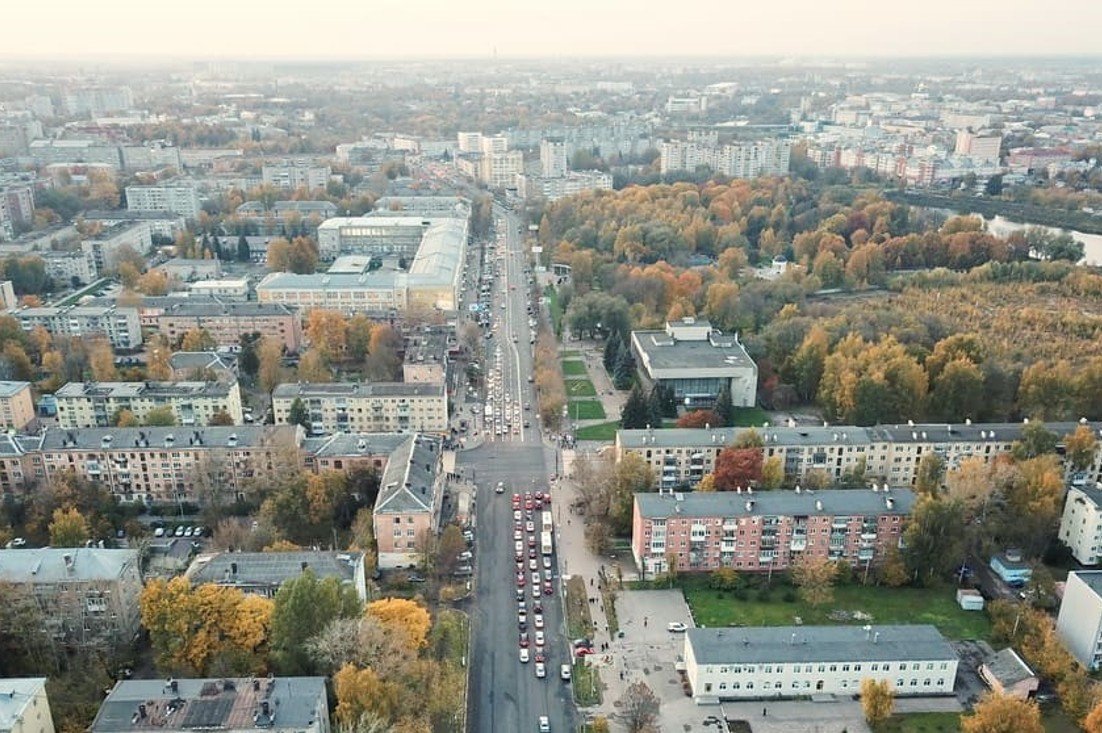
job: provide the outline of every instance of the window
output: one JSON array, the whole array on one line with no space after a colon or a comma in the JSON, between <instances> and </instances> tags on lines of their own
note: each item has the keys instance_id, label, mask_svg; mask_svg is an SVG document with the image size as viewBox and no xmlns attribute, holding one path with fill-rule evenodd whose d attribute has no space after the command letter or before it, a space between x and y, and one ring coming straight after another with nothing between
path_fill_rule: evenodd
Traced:
<instances>
[{"instance_id":1,"label":"window","mask_svg":"<svg viewBox=\"0 0 1102 733\"><path fill-rule=\"evenodd\" d=\"M748 681L746 687L748 689L753 689L754 685L755 684L751 681Z\"/></svg>"},{"instance_id":2,"label":"window","mask_svg":"<svg viewBox=\"0 0 1102 733\"><path fill-rule=\"evenodd\" d=\"M836 672L837 670L837 664L833 664L829 666L829 671L832 672Z\"/></svg>"},{"instance_id":3,"label":"window","mask_svg":"<svg viewBox=\"0 0 1102 733\"><path fill-rule=\"evenodd\" d=\"M722 690L726 690L727 688L727 683L725 682L720 682L719 685L719 689Z\"/></svg>"},{"instance_id":4,"label":"window","mask_svg":"<svg viewBox=\"0 0 1102 733\"><path fill-rule=\"evenodd\" d=\"M846 672L850 671L850 665L845 663L842 667L842 671Z\"/></svg>"},{"instance_id":5,"label":"window","mask_svg":"<svg viewBox=\"0 0 1102 733\"><path fill-rule=\"evenodd\" d=\"M766 674L772 673L773 670L772 665L766 665L764 671Z\"/></svg>"},{"instance_id":6,"label":"window","mask_svg":"<svg viewBox=\"0 0 1102 733\"><path fill-rule=\"evenodd\" d=\"M896 680L896 687L902 687L904 683L904 681L901 677Z\"/></svg>"},{"instance_id":7,"label":"window","mask_svg":"<svg viewBox=\"0 0 1102 733\"><path fill-rule=\"evenodd\" d=\"M925 686L930 686L931 682L930 678L925 678L923 684Z\"/></svg>"},{"instance_id":8,"label":"window","mask_svg":"<svg viewBox=\"0 0 1102 733\"><path fill-rule=\"evenodd\" d=\"M939 687L944 685L944 678L938 678L937 680L937 684Z\"/></svg>"},{"instance_id":9,"label":"window","mask_svg":"<svg viewBox=\"0 0 1102 733\"><path fill-rule=\"evenodd\" d=\"M917 678L912 678L910 681L910 686L914 687L917 686Z\"/></svg>"},{"instance_id":10,"label":"window","mask_svg":"<svg viewBox=\"0 0 1102 733\"><path fill-rule=\"evenodd\" d=\"M825 665L821 664L818 667L818 672L820 672L820 673L825 671Z\"/></svg>"}]
</instances>

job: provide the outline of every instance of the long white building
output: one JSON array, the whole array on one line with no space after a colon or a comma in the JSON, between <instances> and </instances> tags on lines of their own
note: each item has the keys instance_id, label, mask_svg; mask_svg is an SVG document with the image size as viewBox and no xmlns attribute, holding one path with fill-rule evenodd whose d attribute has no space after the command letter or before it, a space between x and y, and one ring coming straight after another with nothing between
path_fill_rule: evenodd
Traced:
<instances>
[{"instance_id":1,"label":"long white building","mask_svg":"<svg viewBox=\"0 0 1102 733\"><path fill-rule=\"evenodd\" d=\"M1090 566L1097 565L1102 554L1102 488L1085 482L1077 481L1083 485L1069 487L1059 528L1059 538L1071 551L1074 558L1081 564Z\"/></svg>"},{"instance_id":2,"label":"long white building","mask_svg":"<svg viewBox=\"0 0 1102 733\"><path fill-rule=\"evenodd\" d=\"M1059 611L1056 628L1057 634L1074 657L1090 671L1095 671L1102 667L1102 571L1074 571L1069 573Z\"/></svg>"},{"instance_id":3,"label":"long white building","mask_svg":"<svg viewBox=\"0 0 1102 733\"><path fill-rule=\"evenodd\" d=\"M276 387L272 395L272 405L276 425L289 423L291 409L297 399L308 411L309 429L314 434L357 432L401 432L446 433L448 425L447 393L443 383L286 383Z\"/></svg>"},{"instance_id":4,"label":"long white building","mask_svg":"<svg viewBox=\"0 0 1102 733\"><path fill-rule=\"evenodd\" d=\"M886 680L894 687L896 696L952 695L959 658L945 639L932 625L810 626L689 629L685 636L684 655L686 671L696 703L730 700L769 699L818 695L857 695L862 679Z\"/></svg>"},{"instance_id":5,"label":"long white building","mask_svg":"<svg viewBox=\"0 0 1102 733\"><path fill-rule=\"evenodd\" d=\"M216 413L225 412L232 418L234 426L243 424L243 412L239 384L232 382L68 382L55 393L58 409L58 425L64 428L109 427L118 410L128 410L140 421L144 421L151 410L170 407L178 426L208 426Z\"/></svg>"},{"instance_id":6,"label":"long white building","mask_svg":"<svg viewBox=\"0 0 1102 733\"><path fill-rule=\"evenodd\" d=\"M8 312L17 320L24 331L31 331L37 326L41 325L53 334L83 337L103 334L115 349L128 350L139 348L143 342L138 308L123 306L92 306L72 305L29 307Z\"/></svg>"},{"instance_id":7,"label":"long white building","mask_svg":"<svg viewBox=\"0 0 1102 733\"><path fill-rule=\"evenodd\" d=\"M196 186L191 184L167 184L140 186L126 186L126 197L127 209L131 211L168 211L192 219L197 218L200 210L200 200Z\"/></svg>"},{"instance_id":8,"label":"long white building","mask_svg":"<svg viewBox=\"0 0 1102 733\"><path fill-rule=\"evenodd\" d=\"M739 142L721 145L711 145L698 142L673 140L663 141L660 146L660 172L664 174L680 171L693 171L701 167L709 168L716 173L735 178L751 178L763 176L783 176L788 174L791 144L786 138L747 142Z\"/></svg>"}]
</instances>

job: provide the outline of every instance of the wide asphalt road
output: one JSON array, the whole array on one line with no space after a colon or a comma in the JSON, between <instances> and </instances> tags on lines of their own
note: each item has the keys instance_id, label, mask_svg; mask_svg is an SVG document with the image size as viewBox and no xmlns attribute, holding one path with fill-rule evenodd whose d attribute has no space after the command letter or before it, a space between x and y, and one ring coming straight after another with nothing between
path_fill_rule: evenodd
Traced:
<instances>
[{"instance_id":1,"label":"wide asphalt road","mask_svg":"<svg viewBox=\"0 0 1102 733\"><path fill-rule=\"evenodd\" d=\"M561 600L561 582L556 561L553 596L539 595L544 610L546 679L535 678L534 662L520 663L512 494L548 489L547 452L539 433L534 390L526 380L532 369L525 299L529 290L523 272L524 262L515 217L504 217L508 245L495 295L495 313L500 324L492 345L502 348L498 378L515 403L531 402L531 427L516 435L504 435L457 456L457 469L477 483L475 596L472 614L472 641L467 731L471 733L522 733L536 730L539 716L548 715L553 733L573 732L575 717L570 685L559 678L560 665L571 662ZM534 656L533 587L526 559L524 595L528 611L528 631ZM499 480L506 486L503 495L493 491ZM533 512L538 542L539 512ZM503 312L498 305L504 299L507 307Z\"/></svg>"}]
</instances>

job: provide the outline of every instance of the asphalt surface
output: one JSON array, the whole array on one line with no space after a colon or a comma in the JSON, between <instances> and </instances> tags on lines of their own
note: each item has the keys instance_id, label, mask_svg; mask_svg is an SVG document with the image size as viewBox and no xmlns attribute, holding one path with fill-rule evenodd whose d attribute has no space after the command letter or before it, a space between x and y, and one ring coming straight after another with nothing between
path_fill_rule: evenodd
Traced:
<instances>
[{"instance_id":1,"label":"asphalt surface","mask_svg":"<svg viewBox=\"0 0 1102 733\"><path fill-rule=\"evenodd\" d=\"M475 510L476 554L467 729L472 733L518 733L537 730L539 716L548 715L553 733L575 731L575 713L570 685L559 678L560 665L571 661L564 619L556 555L553 565L553 595L539 595L544 612L546 679L536 678L534 662L520 663L513 507L511 499L513 492L548 491L548 450L539 432L534 389L526 380L533 367L525 300L528 290L517 218L507 215L505 226L508 243L494 294L495 337L487 342L490 365L499 388L488 395L498 426L507 414L513 416L513 427L497 436L495 429L482 446L458 454L455 468L478 485ZM533 586L526 556L524 595L528 612L528 632L534 659ZM537 542L541 521L538 510L533 516ZM493 491L500 480L506 488L502 495ZM531 428L521 428L524 416L531 420ZM532 411L522 411L526 401L532 404Z\"/></svg>"}]
</instances>

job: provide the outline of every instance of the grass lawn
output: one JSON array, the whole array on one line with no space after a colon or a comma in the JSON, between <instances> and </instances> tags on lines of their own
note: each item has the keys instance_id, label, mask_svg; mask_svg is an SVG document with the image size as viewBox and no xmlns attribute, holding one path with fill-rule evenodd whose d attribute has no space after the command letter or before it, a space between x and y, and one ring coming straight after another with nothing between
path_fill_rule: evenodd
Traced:
<instances>
[{"instance_id":1,"label":"grass lawn","mask_svg":"<svg viewBox=\"0 0 1102 733\"><path fill-rule=\"evenodd\" d=\"M594 384L587 378L565 379L565 387L569 397L595 397L597 393Z\"/></svg>"},{"instance_id":2,"label":"grass lawn","mask_svg":"<svg viewBox=\"0 0 1102 733\"><path fill-rule=\"evenodd\" d=\"M574 698L577 704L583 707L599 705L601 701L602 684L598 672L595 667L587 662L585 656L574 661L572 670Z\"/></svg>"},{"instance_id":3,"label":"grass lawn","mask_svg":"<svg viewBox=\"0 0 1102 733\"><path fill-rule=\"evenodd\" d=\"M577 359L580 355L580 351L573 349L565 349L559 351L561 358L566 359L572 358Z\"/></svg>"},{"instance_id":4,"label":"grass lawn","mask_svg":"<svg viewBox=\"0 0 1102 733\"><path fill-rule=\"evenodd\" d=\"M565 377L587 377L587 369L584 362L579 360L564 360L562 362L562 372Z\"/></svg>"},{"instance_id":5,"label":"grass lawn","mask_svg":"<svg viewBox=\"0 0 1102 733\"><path fill-rule=\"evenodd\" d=\"M759 428L770 419L768 415L765 411L758 407L740 408L733 408L733 424L737 427L755 427Z\"/></svg>"},{"instance_id":6,"label":"grass lawn","mask_svg":"<svg viewBox=\"0 0 1102 733\"><path fill-rule=\"evenodd\" d=\"M894 715L883 724L875 728L875 733L954 733L960 730L960 714L948 712L936 712L932 713L918 713Z\"/></svg>"},{"instance_id":7,"label":"grass lawn","mask_svg":"<svg viewBox=\"0 0 1102 733\"><path fill-rule=\"evenodd\" d=\"M990 626L986 613L962 611L955 601L955 594L951 587L924 589L849 585L835 588L834 601L816 609L798 600L790 602L783 599L794 589L775 581L767 600L763 600L756 589L748 589L743 596L748 600L738 600L732 592L720 592L706 587L706 580L692 579L685 587L686 598L693 611L696 622L709 627L738 625L755 626L782 626L794 624L794 617L799 616L805 625L841 623L860 624L858 620L840 621L832 620L829 615L832 610L859 611L872 615L872 624L932 624L950 639L984 639L990 636Z\"/></svg>"},{"instance_id":8,"label":"grass lawn","mask_svg":"<svg viewBox=\"0 0 1102 733\"><path fill-rule=\"evenodd\" d=\"M548 285L545 289L545 296L548 300L548 307L551 318L553 330L556 336L561 338L563 313L558 295L553 286Z\"/></svg>"},{"instance_id":9,"label":"grass lawn","mask_svg":"<svg viewBox=\"0 0 1102 733\"><path fill-rule=\"evenodd\" d=\"M606 415L602 403L598 400L582 399L580 400L571 400L569 406L569 413L571 418L578 420L587 420L606 419Z\"/></svg>"},{"instance_id":10,"label":"grass lawn","mask_svg":"<svg viewBox=\"0 0 1102 733\"><path fill-rule=\"evenodd\" d=\"M576 575L568 579L566 589L567 625L569 635L572 639L591 636L592 631L592 620L589 609L587 590L585 585L585 581L583 577Z\"/></svg>"},{"instance_id":11,"label":"grass lawn","mask_svg":"<svg viewBox=\"0 0 1102 733\"><path fill-rule=\"evenodd\" d=\"M619 420L582 427L577 430L575 436L577 440L604 441L611 441L615 439L616 432L620 427L620 422L619 424Z\"/></svg>"}]
</instances>

